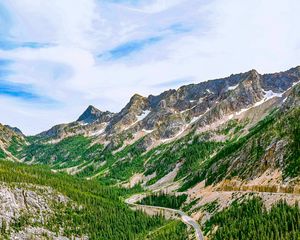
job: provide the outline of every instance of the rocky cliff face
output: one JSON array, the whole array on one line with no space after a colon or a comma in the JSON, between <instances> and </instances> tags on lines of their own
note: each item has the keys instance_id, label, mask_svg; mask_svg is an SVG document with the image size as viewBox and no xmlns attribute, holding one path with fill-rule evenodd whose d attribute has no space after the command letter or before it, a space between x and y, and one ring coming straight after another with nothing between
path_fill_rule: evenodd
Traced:
<instances>
[{"instance_id":1,"label":"rocky cliff face","mask_svg":"<svg viewBox=\"0 0 300 240\"><path fill-rule=\"evenodd\" d=\"M241 112L252 107L257 106L273 98L281 98L284 92L300 81L299 73L300 69L297 67L280 73L260 75L255 69L245 73L233 75L223 79L219 79L181 87L177 90L169 90L157 96L151 95L147 98L141 96L135 95L121 112L113 117L106 130L108 136L112 134L117 135L123 132L130 132L130 134L135 134L142 133L141 136L150 134L152 139L161 140L172 138L178 136L183 132L190 129L192 124L198 128L206 126L233 114Z\"/></svg>"},{"instance_id":2,"label":"rocky cliff face","mask_svg":"<svg viewBox=\"0 0 300 240\"><path fill-rule=\"evenodd\" d=\"M93 106L90 105L78 119L77 122L81 122L85 124L89 124L93 123L97 121L98 123L109 122L114 114L108 111L104 112L101 111Z\"/></svg>"},{"instance_id":3,"label":"rocky cliff face","mask_svg":"<svg viewBox=\"0 0 300 240\"><path fill-rule=\"evenodd\" d=\"M245 73L235 74L225 78L183 86L176 90L169 90L156 96L151 95L146 98L137 94L132 97L129 102L119 113L103 112L92 106L87 108L77 121L67 124L58 125L38 135L38 137L52 141L58 141L66 137L82 134L83 135L97 137L98 142L107 144L112 148L122 145L125 139L129 143L135 141L139 138L144 138L144 147L148 148L159 141L166 141L183 135L193 129L200 129L212 124L242 113L251 108L259 105L272 99L278 99L283 97L284 93L300 80L300 67L296 67L284 72L260 75L255 69Z\"/></svg>"},{"instance_id":4,"label":"rocky cliff face","mask_svg":"<svg viewBox=\"0 0 300 240\"><path fill-rule=\"evenodd\" d=\"M11 239L64 239L70 239L50 231L43 227L37 225L46 225L48 220L56 211L52 208L57 204L67 204L70 200L66 197L56 192L51 188L32 185L25 185L11 186L8 184L0 183L0 222L1 236ZM25 221L30 225L23 229L18 229L18 222L22 222L19 224L24 224ZM29 226L32 224L36 226L36 227Z\"/></svg>"}]
</instances>

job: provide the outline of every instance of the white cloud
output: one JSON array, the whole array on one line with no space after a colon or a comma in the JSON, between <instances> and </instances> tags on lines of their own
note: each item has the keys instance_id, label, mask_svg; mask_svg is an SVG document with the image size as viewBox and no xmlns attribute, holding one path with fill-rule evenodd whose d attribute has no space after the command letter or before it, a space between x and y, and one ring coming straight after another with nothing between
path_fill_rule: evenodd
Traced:
<instances>
[{"instance_id":1,"label":"white cloud","mask_svg":"<svg viewBox=\"0 0 300 240\"><path fill-rule=\"evenodd\" d=\"M185 79L196 82L221 77L255 68L261 72L270 72L282 70L299 65L300 53L300 29L298 29L300 5L298 0L255 0L241 1L237 0L191 1L184 0L164 1L144 1L140 4L132 5L118 3L110 4L103 1L84 0L80 1L58 0L46 2L41 0L19 0L14 2L6 0L6 5L14 22L10 27L11 39L17 41L29 41L55 44L45 48L22 48L7 50L0 50L0 58L10 59L14 61L10 67L15 73L6 77L9 81L32 84L40 94L60 102L57 106L43 106L37 103L23 103L16 99L1 97L0 111L8 114L0 117L0 122L10 123L21 127L28 133L34 133L47 128L56 123L74 120L88 104L93 104L104 110L118 110L125 105L131 95L136 92L146 95L166 90L166 84L175 79ZM125 43L151 37L162 37L161 41L150 45L123 58L107 61L97 59L98 55ZM180 26L172 30L174 24Z\"/></svg>"}]
</instances>

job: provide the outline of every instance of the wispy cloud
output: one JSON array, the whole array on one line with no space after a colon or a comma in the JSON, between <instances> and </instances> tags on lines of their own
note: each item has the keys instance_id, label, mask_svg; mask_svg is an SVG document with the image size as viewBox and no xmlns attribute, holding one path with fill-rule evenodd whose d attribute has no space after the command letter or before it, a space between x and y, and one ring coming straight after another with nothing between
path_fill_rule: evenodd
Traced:
<instances>
[{"instance_id":1,"label":"wispy cloud","mask_svg":"<svg viewBox=\"0 0 300 240\"><path fill-rule=\"evenodd\" d=\"M121 44L97 56L103 60L117 60L121 58L127 57L135 53L139 52L159 43L166 39L174 37L174 35L183 34L192 31L191 27L182 23L177 22L158 31L159 35L136 40L132 40Z\"/></svg>"},{"instance_id":2,"label":"wispy cloud","mask_svg":"<svg viewBox=\"0 0 300 240\"><path fill-rule=\"evenodd\" d=\"M4 80L0 80L0 95L8 96L8 97L21 99L21 100L25 101L29 101L33 103L42 104L52 104L56 103L56 101L43 96L37 94L34 90L32 86L24 84L20 84L8 82Z\"/></svg>"},{"instance_id":3,"label":"wispy cloud","mask_svg":"<svg viewBox=\"0 0 300 240\"><path fill-rule=\"evenodd\" d=\"M160 37L151 37L144 39L131 41L120 45L110 50L109 51L99 55L99 57L105 60L116 60L121 58L126 57L136 52L138 52L144 49L145 48L155 44L159 42L164 38Z\"/></svg>"},{"instance_id":4,"label":"wispy cloud","mask_svg":"<svg viewBox=\"0 0 300 240\"><path fill-rule=\"evenodd\" d=\"M0 41L0 49L5 50L11 50L19 48L32 48L34 49L48 47L52 46L54 45L49 43L31 42L23 42L5 41Z\"/></svg>"},{"instance_id":5,"label":"wispy cloud","mask_svg":"<svg viewBox=\"0 0 300 240\"><path fill-rule=\"evenodd\" d=\"M175 23L173 24L166 29L169 30L173 33L178 33L176 34L182 33L186 33L192 31L192 28L187 26L188 25L184 25L183 23Z\"/></svg>"},{"instance_id":6,"label":"wispy cloud","mask_svg":"<svg viewBox=\"0 0 300 240\"><path fill-rule=\"evenodd\" d=\"M104 110L119 111L132 94L137 92L143 95L158 94L167 88L174 88L184 84L220 77L254 68L261 72L271 72L289 68L294 65L299 65L300 53L300 31L298 26L300 7L299 0L254 0L250 1L230 0L199 0L195 1L181 0L75 0L61 0L41 1L20 0L14 1L2 0L0 4L0 60L1 103L0 111L7 113L0 116L0 122L19 126L29 133L35 133L56 123L72 121L87 104L94 104ZM63 104L43 104L52 101Z\"/></svg>"},{"instance_id":7,"label":"wispy cloud","mask_svg":"<svg viewBox=\"0 0 300 240\"><path fill-rule=\"evenodd\" d=\"M125 4L132 5L136 5L140 4L146 0L105 0L105 2L110 3Z\"/></svg>"}]
</instances>

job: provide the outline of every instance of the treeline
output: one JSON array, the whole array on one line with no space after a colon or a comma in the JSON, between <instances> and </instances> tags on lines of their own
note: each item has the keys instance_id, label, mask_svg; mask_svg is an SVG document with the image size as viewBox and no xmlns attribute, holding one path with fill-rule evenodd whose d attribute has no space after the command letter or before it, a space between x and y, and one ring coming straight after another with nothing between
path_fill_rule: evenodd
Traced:
<instances>
[{"instance_id":1,"label":"treeline","mask_svg":"<svg viewBox=\"0 0 300 240\"><path fill-rule=\"evenodd\" d=\"M64 230L63 234L68 237L81 236L86 235L91 239L137 239L138 236L145 235L149 232L161 227L168 222L161 216L150 217L139 211L132 211L120 200L120 196L126 194L123 190L119 190L115 188L103 186L97 182L93 181L88 181L70 176L62 173L54 174L49 169L44 166L30 166L4 161L0 161L0 182L5 182L11 185L18 183L48 186L69 197L74 203L83 208L75 208L71 206L57 205L55 210L55 214L42 225L54 232L58 232L61 226ZM30 223L28 218L21 218L14 226L21 229Z\"/></svg>"},{"instance_id":2,"label":"treeline","mask_svg":"<svg viewBox=\"0 0 300 240\"><path fill-rule=\"evenodd\" d=\"M187 199L187 195L185 194L180 195L176 196L177 195L172 195L161 192L151 195L150 195L144 198L140 201L140 204L147 205L157 206L164 207L168 208L179 209L186 200Z\"/></svg>"},{"instance_id":3,"label":"treeline","mask_svg":"<svg viewBox=\"0 0 300 240\"><path fill-rule=\"evenodd\" d=\"M255 239L264 240L293 240L300 239L300 211L298 203L293 206L289 206L286 202L281 201L271 207L269 211L265 208L261 199L257 198L252 198L241 203L237 201L233 203L230 207L216 214L209 220L205 223L205 231L206 235L210 231L217 229L211 239L216 240L226 240L224 239L233 240L251 240Z\"/></svg>"}]
</instances>

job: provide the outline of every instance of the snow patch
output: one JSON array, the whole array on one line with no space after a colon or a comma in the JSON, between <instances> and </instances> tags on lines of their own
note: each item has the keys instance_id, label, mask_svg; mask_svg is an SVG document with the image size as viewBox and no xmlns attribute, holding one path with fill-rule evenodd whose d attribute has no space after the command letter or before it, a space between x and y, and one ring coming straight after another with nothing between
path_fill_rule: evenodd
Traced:
<instances>
[{"instance_id":1,"label":"snow patch","mask_svg":"<svg viewBox=\"0 0 300 240\"><path fill-rule=\"evenodd\" d=\"M228 90L233 90L237 88L239 84L236 85L228 87Z\"/></svg>"},{"instance_id":2,"label":"snow patch","mask_svg":"<svg viewBox=\"0 0 300 240\"><path fill-rule=\"evenodd\" d=\"M142 129L143 132L147 133L151 133L155 130L154 129L150 130Z\"/></svg>"},{"instance_id":3,"label":"snow patch","mask_svg":"<svg viewBox=\"0 0 300 240\"><path fill-rule=\"evenodd\" d=\"M147 111L143 111L142 114L137 116L137 120L128 126L123 129L126 130L127 130L133 126L140 121L142 121L151 111L149 110L145 110Z\"/></svg>"},{"instance_id":4,"label":"snow patch","mask_svg":"<svg viewBox=\"0 0 300 240\"><path fill-rule=\"evenodd\" d=\"M264 95L265 101L266 101L274 97L280 97L278 98L282 97L283 93L276 93L271 90L267 91L264 91L265 95L265 97Z\"/></svg>"},{"instance_id":5,"label":"snow patch","mask_svg":"<svg viewBox=\"0 0 300 240\"><path fill-rule=\"evenodd\" d=\"M149 110L144 111L141 115L137 116L137 118L138 120L136 121L141 121L142 120L152 111Z\"/></svg>"},{"instance_id":6,"label":"snow patch","mask_svg":"<svg viewBox=\"0 0 300 240\"><path fill-rule=\"evenodd\" d=\"M252 106L248 108L242 109L240 111L236 113L236 115L240 115L242 113L249 110L250 109L254 107L256 107L271 99L275 97L281 98L283 96L284 92L282 93L276 93L271 90L265 91L266 90L262 90L264 91L264 95L263 99L257 102Z\"/></svg>"}]
</instances>

